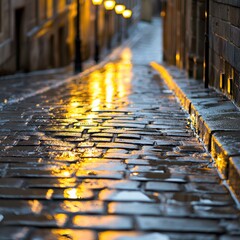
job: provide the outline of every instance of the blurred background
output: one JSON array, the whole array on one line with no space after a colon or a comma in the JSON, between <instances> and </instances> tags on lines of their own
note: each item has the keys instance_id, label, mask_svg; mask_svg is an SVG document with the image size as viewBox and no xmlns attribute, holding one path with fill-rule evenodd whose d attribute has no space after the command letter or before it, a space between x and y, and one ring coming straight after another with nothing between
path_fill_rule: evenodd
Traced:
<instances>
[{"instance_id":1,"label":"blurred background","mask_svg":"<svg viewBox=\"0 0 240 240\"><path fill-rule=\"evenodd\" d=\"M69 67L74 61L77 54L81 61L85 61L95 59L97 62L99 57L108 53L113 48L121 44L124 38L127 38L130 32L134 35L134 29L140 20L151 22L153 16L159 16L161 11L161 1L157 0L131 0L113 1L117 5L124 5L126 9L131 10L131 16L123 16L112 9L108 9L104 2L110 2L112 1L73 0L0 0L0 75L7 75L22 72ZM97 47L99 56L95 56ZM76 40L76 36L80 40L80 44Z\"/></svg>"}]
</instances>

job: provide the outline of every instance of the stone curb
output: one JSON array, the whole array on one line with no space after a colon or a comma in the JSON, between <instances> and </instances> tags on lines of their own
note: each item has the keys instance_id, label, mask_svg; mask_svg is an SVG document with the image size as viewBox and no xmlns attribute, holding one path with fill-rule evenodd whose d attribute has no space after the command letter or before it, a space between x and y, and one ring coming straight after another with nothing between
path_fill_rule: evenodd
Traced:
<instances>
[{"instance_id":1,"label":"stone curb","mask_svg":"<svg viewBox=\"0 0 240 240\"><path fill-rule=\"evenodd\" d=\"M228 183L230 187L233 191L239 202L240 200L240 111L227 97L211 88L208 89L204 88L203 82L195 79L189 79L186 75L185 71L180 70L176 67L161 65L153 61L150 66L157 71L168 86L175 94L183 107L190 115L193 127L211 154L215 161L217 167L222 176Z\"/></svg>"}]
</instances>

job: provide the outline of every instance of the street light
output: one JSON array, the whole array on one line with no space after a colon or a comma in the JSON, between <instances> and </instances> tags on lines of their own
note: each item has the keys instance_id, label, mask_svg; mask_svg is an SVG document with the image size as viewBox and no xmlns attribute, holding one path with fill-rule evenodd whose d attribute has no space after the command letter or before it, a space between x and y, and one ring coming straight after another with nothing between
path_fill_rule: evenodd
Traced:
<instances>
[{"instance_id":1,"label":"street light","mask_svg":"<svg viewBox=\"0 0 240 240\"><path fill-rule=\"evenodd\" d=\"M125 10L124 10L123 14L122 12L123 17L127 19L130 18L131 18L132 14L132 11L128 9L127 9Z\"/></svg>"},{"instance_id":2,"label":"street light","mask_svg":"<svg viewBox=\"0 0 240 240\"><path fill-rule=\"evenodd\" d=\"M99 48L98 33L98 19L99 9L99 5L101 5L103 1L104 0L92 0L93 5L97 6L95 8L95 52L94 59L97 64L99 61L99 50L100 46Z\"/></svg>"},{"instance_id":3,"label":"street light","mask_svg":"<svg viewBox=\"0 0 240 240\"><path fill-rule=\"evenodd\" d=\"M125 34L124 34L126 39L127 37L128 39L128 27L129 23L128 19L130 19L132 15L132 11L130 9L126 9L122 14L125 20Z\"/></svg>"},{"instance_id":4,"label":"street light","mask_svg":"<svg viewBox=\"0 0 240 240\"><path fill-rule=\"evenodd\" d=\"M100 5L101 5L103 1L104 0L92 0L93 5L97 5L95 6Z\"/></svg>"},{"instance_id":5,"label":"street light","mask_svg":"<svg viewBox=\"0 0 240 240\"><path fill-rule=\"evenodd\" d=\"M104 2L104 6L107 11L109 11L113 10L116 4L117 3L113 0L107 0L105 1Z\"/></svg>"},{"instance_id":6,"label":"street light","mask_svg":"<svg viewBox=\"0 0 240 240\"><path fill-rule=\"evenodd\" d=\"M123 15L122 14L126 8L126 6L122 4L117 4L115 7L115 11L118 16L119 14L118 19L118 23L119 27L118 25L119 30L118 37L118 43L120 43L122 39L122 27L121 16L119 15Z\"/></svg>"},{"instance_id":7,"label":"street light","mask_svg":"<svg viewBox=\"0 0 240 240\"><path fill-rule=\"evenodd\" d=\"M107 32L106 36L107 34L107 47L109 51L111 49L111 45L110 30L110 13L114 8L116 4L117 3L113 0L106 0L104 1L104 5L106 12L106 18L105 27ZM107 25L108 23L108 27Z\"/></svg>"},{"instance_id":8,"label":"street light","mask_svg":"<svg viewBox=\"0 0 240 240\"><path fill-rule=\"evenodd\" d=\"M82 66L81 49L81 44L80 27L80 19L81 21L80 12L81 14L80 8L80 4L79 0L77 0L77 13L75 26L76 30L75 41L75 52L74 69L75 73L78 73L82 71Z\"/></svg>"},{"instance_id":9,"label":"street light","mask_svg":"<svg viewBox=\"0 0 240 240\"><path fill-rule=\"evenodd\" d=\"M115 7L115 10L116 14L121 15L124 11L126 9L125 5L119 4L118 3Z\"/></svg>"}]
</instances>

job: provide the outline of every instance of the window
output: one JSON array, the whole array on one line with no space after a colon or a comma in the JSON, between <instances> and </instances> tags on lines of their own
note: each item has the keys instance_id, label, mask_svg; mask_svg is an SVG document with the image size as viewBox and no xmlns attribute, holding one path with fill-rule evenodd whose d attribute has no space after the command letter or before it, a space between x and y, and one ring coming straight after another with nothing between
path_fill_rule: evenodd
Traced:
<instances>
[{"instance_id":1,"label":"window","mask_svg":"<svg viewBox=\"0 0 240 240\"><path fill-rule=\"evenodd\" d=\"M53 14L53 0L47 0L45 4L46 4L46 14L47 18L51 18Z\"/></svg>"},{"instance_id":2,"label":"window","mask_svg":"<svg viewBox=\"0 0 240 240\"><path fill-rule=\"evenodd\" d=\"M35 0L35 15L36 25L40 24L39 23L39 4L38 0Z\"/></svg>"}]
</instances>

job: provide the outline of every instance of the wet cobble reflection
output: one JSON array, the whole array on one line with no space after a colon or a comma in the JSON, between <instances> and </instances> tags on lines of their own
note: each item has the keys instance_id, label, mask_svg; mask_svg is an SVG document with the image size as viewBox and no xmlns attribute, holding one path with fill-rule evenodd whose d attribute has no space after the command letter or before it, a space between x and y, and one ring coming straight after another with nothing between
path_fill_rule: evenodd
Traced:
<instances>
[{"instance_id":1,"label":"wet cobble reflection","mask_svg":"<svg viewBox=\"0 0 240 240\"><path fill-rule=\"evenodd\" d=\"M175 97L147 64L136 64L131 49L126 48L118 61L110 63L86 77L17 104L6 106L1 113L0 148L0 215L0 239L40 239L123 240L214 239L239 239L240 234L238 212L228 191L220 179L211 161L211 157L191 130L189 116L182 110Z\"/></svg>"}]
</instances>

